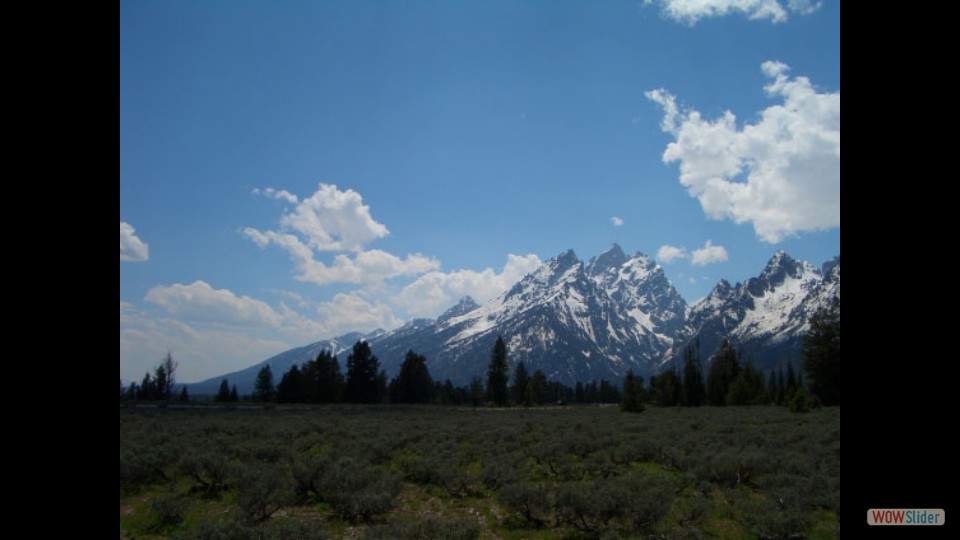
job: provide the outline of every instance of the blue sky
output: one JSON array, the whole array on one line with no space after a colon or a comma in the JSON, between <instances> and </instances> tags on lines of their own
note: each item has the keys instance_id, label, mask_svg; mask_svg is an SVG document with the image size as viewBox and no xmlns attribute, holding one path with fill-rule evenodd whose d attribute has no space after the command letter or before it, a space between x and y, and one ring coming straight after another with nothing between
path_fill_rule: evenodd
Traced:
<instances>
[{"instance_id":1,"label":"blue sky","mask_svg":"<svg viewBox=\"0 0 960 540\"><path fill-rule=\"evenodd\" d=\"M585 261L617 242L629 253L640 251L656 258L688 302L706 295L721 277L736 283L757 274L778 248L817 265L839 253L840 5L780 0L678 0L657 2L306 2L122 1L120 7L120 377L139 380L169 349L179 361L181 381L197 380L247 366L280 351L352 330L394 327L414 316L436 316L465 293L485 301L543 261L571 247Z\"/></svg>"}]
</instances>

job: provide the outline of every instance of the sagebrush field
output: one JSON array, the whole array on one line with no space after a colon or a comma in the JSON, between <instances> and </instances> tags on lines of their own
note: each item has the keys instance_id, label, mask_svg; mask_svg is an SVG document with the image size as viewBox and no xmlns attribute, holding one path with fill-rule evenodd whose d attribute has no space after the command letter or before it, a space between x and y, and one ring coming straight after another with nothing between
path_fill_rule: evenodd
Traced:
<instances>
[{"instance_id":1,"label":"sagebrush field","mask_svg":"<svg viewBox=\"0 0 960 540\"><path fill-rule=\"evenodd\" d=\"M803 415L779 407L649 408L641 414L622 414L616 407L586 406L505 409L427 406L367 406L139 408L131 405L120 409L120 538L286 538L647 538L831 538L839 536L840 494L840 408L822 408Z\"/></svg>"}]
</instances>

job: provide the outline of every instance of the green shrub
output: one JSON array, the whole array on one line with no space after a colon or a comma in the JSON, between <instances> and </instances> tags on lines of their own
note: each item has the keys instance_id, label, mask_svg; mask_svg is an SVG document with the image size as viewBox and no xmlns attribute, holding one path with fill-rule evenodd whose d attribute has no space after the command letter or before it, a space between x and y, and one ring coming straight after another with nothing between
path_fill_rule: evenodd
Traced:
<instances>
[{"instance_id":1,"label":"green shrub","mask_svg":"<svg viewBox=\"0 0 960 540\"><path fill-rule=\"evenodd\" d=\"M202 491L205 495L212 496L217 495L228 487L228 481L234 469L224 455L212 450L190 451L183 456L179 465L180 471L191 478L196 484L195 489Z\"/></svg>"},{"instance_id":2,"label":"green shrub","mask_svg":"<svg viewBox=\"0 0 960 540\"><path fill-rule=\"evenodd\" d=\"M237 485L238 490L237 503L249 521L259 523L268 519L281 508L293 503L293 483L285 470L281 467L273 464L251 463L242 468Z\"/></svg>"},{"instance_id":3,"label":"green shrub","mask_svg":"<svg viewBox=\"0 0 960 540\"><path fill-rule=\"evenodd\" d=\"M154 500L151 506L156 516L155 524L150 528L154 532L163 532L175 527L183 522L183 515L188 506L188 502L184 497L174 494L165 494Z\"/></svg>"},{"instance_id":4,"label":"green shrub","mask_svg":"<svg viewBox=\"0 0 960 540\"><path fill-rule=\"evenodd\" d=\"M393 508L395 498L400 492L402 485L399 478L385 475L350 458L344 458L336 462L330 469L327 475L321 480L320 487L323 499L330 502L334 509L343 517L352 522L370 522L374 517L384 514Z\"/></svg>"},{"instance_id":5,"label":"green shrub","mask_svg":"<svg viewBox=\"0 0 960 540\"><path fill-rule=\"evenodd\" d=\"M164 445L140 444L133 444L125 448L121 447L120 458L120 489L134 492L143 486L168 480L166 469L173 461L175 457L172 449Z\"/></svg>"},{"instance_id":6,"label":"green shrub","mask_svg":"<svg viewBox=\"0 0 960 540\"><path fill-rule=\"evenodd\" d=\"M502 488L499 493L499 499L506 507L520 515L527 523L540 527L544 525L549 517L553 506L552 501L553 497L544 484L540 483L521 482L507 485Z\"/></svg>"},{"instance_id":7,"label":"green shrub","mask_svg":"<svg viewBox=\"0 0 960 540\"><path fill-rule=\"evenodd\" d=\"M292 477L295 483L295 490L296 500L300 502L317 501L322 498L322 489L321 479L331 467L331 460L328 456L321 457L311 453L305 453L297 456L293 462L291 468Z\"/></svg>"}]
</instances>

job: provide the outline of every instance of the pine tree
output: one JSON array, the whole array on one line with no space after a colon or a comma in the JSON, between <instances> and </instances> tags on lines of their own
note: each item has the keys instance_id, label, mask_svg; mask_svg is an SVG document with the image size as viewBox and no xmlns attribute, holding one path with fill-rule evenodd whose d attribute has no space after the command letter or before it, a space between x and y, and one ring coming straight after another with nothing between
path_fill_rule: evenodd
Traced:
<instances>
[{"instance_id":1,"label":"pine tree","mask_svg":"<svg viewBox=\"0 0 960 540\"><path fill-rule=\"evenodd\" d=\"M136 382L131 382L128 388L127 387L125 398L128 400L134 400L138 399L139 387Z\"/></svg>"},{"instance_id":2,"label":"pine tree","mask_svg":"<svg viewBox=\"0 0 960 540\"><path fill-rule=\"evenodd\" d=\"M802 341L802 367L808 376L810 392L818 397L823 405L840 405L840 298L835 296L830 307L818 311L810 318L810 330Z\"/></svg>"},{"instance_id":3,"label":"pine tree","mask_svg":"<svg viewBox=\"0 0 960 540\"><path fill-rule=\"evenodd\" d=\"M685 348L684 355L683 380L683 404L686 406L698 407L704 404L706 396L706 390L703 381L703 377L702 368L699 356L699 339L693 345L689 345Z\"/></svg>"},{"instance_id":4,"label":"pine tree","mask_svg":"<svg viewBox=\"0 0 960 540\"><path fill-rule=\"evenodd\" d=\"M726 401L727 405L753 405L763 403L765 391L762 373L754 369L749 361L739 372L729 386Z\"/></svg>"},{"instance_id":5,"label":"pine tree","mask_svg":"<svg viewBox=\"0 0 960 540\"><path fill-rule=\"evenodd\" d=\"M725 339L720 346L712 361L706 388L706 395L708 404L716 406L726 405L726 400L730 385L739 373L739 365L737 353L730 342Z\"/></svg>"},{"instance_id":6,"label":"pine tree","mask_svg":"<svg viewBox=\"0 0 960 540\"><path fill-rule=\"evenodd\" d=\"M304 401L304 378L300 369L297 365L293 365L282 377L280 382L277 386L277 401L283 403L298 403Z\"/></svg>"},{"instance_id":7,"label":"pine tree","mask_svg":"<svg viewBox=\"0 0 960 540\"><path fill-rule=\"evenodd\" d=\"M386 374L380 371L380 362L372 352L369 345L366 341L357 341L348 357L347 362L346 401L353 403L375 403L380 401L386 396Z\"/></svg>"},{"instance_id":8,"label":"pine tree","mask_svg":"<svg viewBox=\"0 0 960 540\"><path fill-rule=\"evenodd\" d=\"M534 403L538 405L545 405L551 400L551 396L547 379L543 371L538 369L534 373L530 380Z\"/></svg>"},{"instance_id":9,"label":"pine tree","mask_svg":"<svg viewBox=\"0 0 960 540\"><path fill-rule=\"evenodd\" d=\"M215 401L220 402L230 402L230 388L227 379L223 379L220 384L218 392L215 398Z\"/></svg>"},{"instance_id":10,"label":"pine tree","mask_svg":"<svg viewBox=\"0 0 960 540\"><path fill-rule=\"evenodd\" d=\"M644 389L643 378L635 376L632 369L629 369L624 379L621 404L621 411L637 413L644 411L643 399Z\"/></svg>"},{"instance_id":11,"label":"pine tree","mask_svg":"<svg viewBox=\"0 0 960 540\"><path fill-rule=\"evenodd\" d=\"M515 403L524 403L525 401L524 396L527 384L530 379L529 374L523 361L520 361L516 366L514 370L513 383L511 387L511 400Z\"/></svg>"},{"instance_id":12,"label":"pine tree","mask_svg":"<svg viewBox=\"0 0 960 540\"><path fill-rule=\"evenodd\" d=\"M780 405L786 405L785 396L785 381L783 369L782 364L778 369L776 392L776 397L775 404Z\"/></svg>"},{"instance_id":13,"label":"pine tree","mask_svg":"<svg viewBox=\"0 0 960 540\"><path fill-rule=\"evenodd\" d=\"M433 391L433 381L429 373L424 356L416 354L413 350L409 350L401 367L398 375L391 384L395 387L394 401L402 403L430 403Z\"/></svg>"},{"instance_id":14,"label":"pine tree","mask_svg":"<svg viewBox=\"0 0 960 540\"><path fill-rule=\"evenodd\" d=\"M317 358L304 364L302 369L304 400L313 403L332 403L339 402L343 399L344 385L344 378L341 372L337 358L331 351L323 350L318 354Z\"/></svg>"},{"instance_id":15,"label":"pine tree","mask_svg":"<svg viewBox=\"0 0 960 540\"><path fill-rule=\"evenodd\" d=\"M272 402L275 398L275 392L274 379L270 365L268 364L260 369L256 378L253 396L253 400L259 402Z\"/></svg>"},{"instance_id":16,"label":"pine tree","mask_svg":"<svg viewBox=\"0 0 960 540\"><path fill-rule=\"evenodd\" d=\"M574 401L577 403L582 403L585 401L584 396L584 388L583 384L578 380L575 385L574 396Z\"/></svg>"},{"instance_id":17,"label":"pine tree","mask_svg":"<svg viewBox=\"0 0 960 540\"><path fill-rule=\"evenodd\" d=\"M188 391L186 386L182 386L181 391L179 397L179 401L182 402L188 402L189 400Z\"/></svg>"},{"instance_id":18,"label":"pine tree","mask_svg":"<svg viewBox=\"0 0 960 540\"><path fill-rule=\"evenodd\" d=\"M654 393L653 400L657 405L663 407L680 405L682 397L682 385L680 376L675 369L664 371L656 380L656 385L653 389Z\"/></svg>"},{"instance_id":19,"label":"pine tree","mask_svg":"<svg viewBox=\"0 0 960 540\"><path fill-rule=\"evenodd\" d=\"M475 407L482 405L484 397L484 387L482 381L479 377L474 377L469 387L469 396L472 406Z\"/></svg>"},{"instance_id":20,"label":"pine tree","mask_svg":"<svg viewBox=\"0 0 960 540\"><path fill-rule=\"evenodd\" d=\"M784 388L784 403L789 404L792 400L799 387L795 372L793 367L792 362L788 361L787 366L787 371L786 380Z\"/></svg>"},{"instance_id":21,"label":"pine tree","mask_svg":"<svg viewBox=\"0 0 960 540\"><path fill-rule=\"evenodd\" d=\"M498 336L497 340L493 349L487 375L487 399L497 406L500 407L508 405L508 375L507 352L506 346L501 336Z\"/></svg>"},{"instance_id":22,"label":"pine tree","mask_svg":"<svg viewBox=\"0 0 960 540\"><path fill-rule=\"evenodd\" d=\"M157 387L154 380L149 373L146 373L140 384L137 396L137 399L142 400L157 400Z\"/></svg>"},{"instance_id":23,"label":"pine tree","mask_svg":"<svg viewBox=\"0 0 960 540\"><path fill-rule=\"evenodd\" d=\"M168 352L155 369L155 375L154 379L155 387L155 399L166 400L172 399L175 385L175 373L178 366L177 362L172 358L172 354Z\"/></svg>"}]
</instances>

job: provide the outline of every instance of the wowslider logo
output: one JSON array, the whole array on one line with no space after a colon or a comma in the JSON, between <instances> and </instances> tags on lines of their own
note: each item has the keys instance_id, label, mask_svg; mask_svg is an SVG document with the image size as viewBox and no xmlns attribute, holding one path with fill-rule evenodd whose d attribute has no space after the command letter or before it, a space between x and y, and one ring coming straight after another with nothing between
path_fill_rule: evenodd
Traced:
<instances>
[{"instance_id":1,"label":"wowslider logo","mask_svg":"<svg viewBox=\"0 0 960 540\"><path fill-rule=\"evenodd\" d=\"M869 509L867 512L867 521L868 525L880 526L911 526L944 525L945 513L943 509Z\"/></svg>"}]
</instances>

